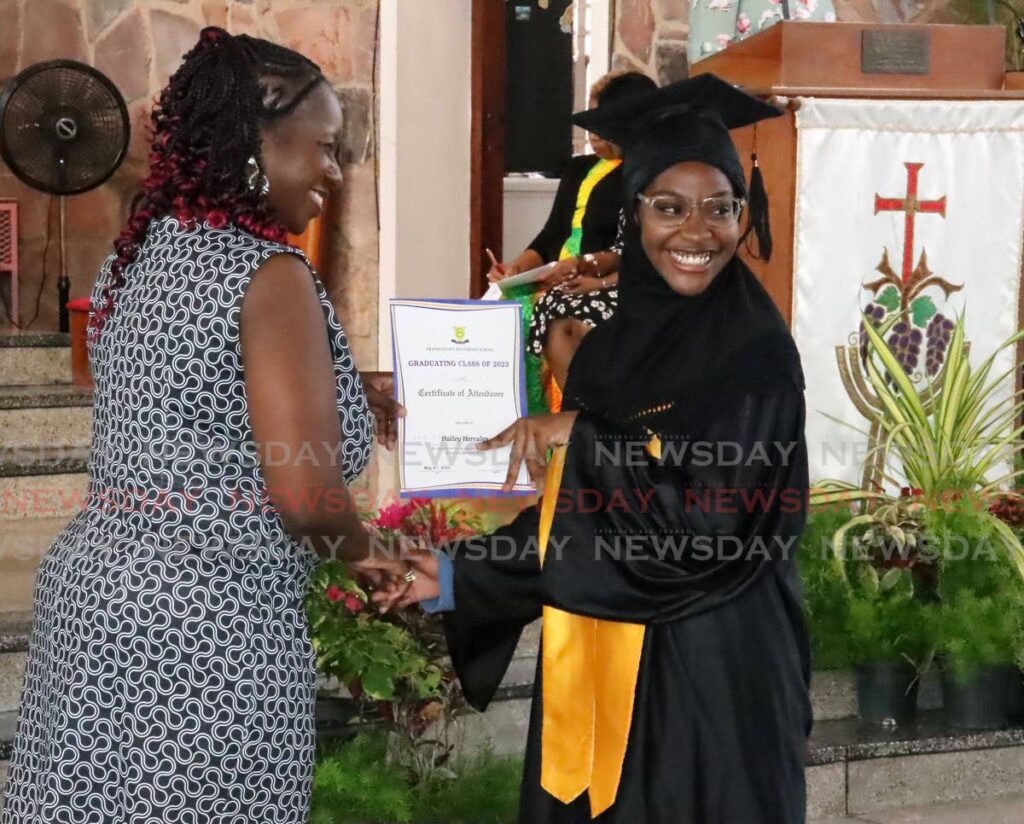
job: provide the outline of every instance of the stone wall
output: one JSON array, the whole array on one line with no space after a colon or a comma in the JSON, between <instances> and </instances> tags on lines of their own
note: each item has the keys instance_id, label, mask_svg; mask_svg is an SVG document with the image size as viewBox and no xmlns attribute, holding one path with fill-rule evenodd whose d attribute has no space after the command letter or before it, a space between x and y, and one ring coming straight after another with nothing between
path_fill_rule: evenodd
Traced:
<instances>
[{"instance_id":1,"label":"stone wall","mask_svg":"<svg viewBox=\"0 0 1024 824\"><path fill-rule=\"evenodd\" d=\"M642 70L663 84L685 78L687 74L687 48L690 0L616 0L616 27L613 65ZM949 11L950 0L834 0L839 22L928 23L954 22Z\"/></svg>"},{"instance_id":2,"label":"stone wall","mask_svg":"<svg viewBox=\"0 0 1024 824\"><path fill-rule=\"evenodd\" d=\"M374 147L370 125L373 110L372 83L378 0L0 0L0 82L37 61L67 57L94 65L113 80L127 100L132 120L132 140L128 160L108 183L90 192L67 200L67 267L74 297L88 295L98 267L123 223L128 205L145 171L146 131L151 103L205 25L219 25L234 33L248 33L288 45L317 61L342 97L346 111L346 185L327 228L333 234L333 255L325 269L331 282L332 298L340 311L359 364L374 366L377 352L377 238ZM20 205L21 299L23 324L32 318L42 275L49 197L25 187L0 163L0 197L16 197ZM46 255L46 281L34 330L57 329L57 203L52 203L51 247ZM0 316L0 329L8 321Z\"/></svg>"}]
</instances>

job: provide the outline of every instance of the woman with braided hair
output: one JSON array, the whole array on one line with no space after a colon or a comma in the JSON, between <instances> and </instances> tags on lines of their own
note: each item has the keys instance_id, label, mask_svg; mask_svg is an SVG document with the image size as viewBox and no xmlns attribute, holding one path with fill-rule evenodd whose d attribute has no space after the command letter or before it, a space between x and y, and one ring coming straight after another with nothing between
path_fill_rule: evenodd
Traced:
<instances>
[{"instance_id":1,"label":"woman with braided hair","mask_svg":"<svg viewBox=\"0 0 1024 824\"><path fill-rule=\"evenodd\" d=\"M34 623L2 824L149 824L153 822L296 824L307 821L313 768L315 667L302 603L316 555L330 553L358 563L370 546L347 487L368 462L377 415L380 441L389 442L398 408L382 393L364 386L326 293L304 258L283 242L321 212L325 196L342 181L336 157L343 111L317 66L297 53L261 40L207 28L161 94L154 112L149 174L94 288L90 338L96 405L86 506L58 537L39 566Z\"/></svg>"}]
</instances>

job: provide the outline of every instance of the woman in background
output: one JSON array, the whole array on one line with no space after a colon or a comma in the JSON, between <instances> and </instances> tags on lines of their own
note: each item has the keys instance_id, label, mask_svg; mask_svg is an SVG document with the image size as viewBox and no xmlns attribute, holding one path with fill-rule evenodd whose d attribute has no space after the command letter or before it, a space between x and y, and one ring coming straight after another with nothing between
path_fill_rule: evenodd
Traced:
<instances>
[{"instance_id":1,"label":"woman in background","mask_svg":"<svg viewBox=\"0 0 1024 824\"><path fill-rule=\"evenodd\" d=\"M487 276L494 281L558 260L558 264L541 282L546 290L533 308L527 346L530 353L545 358L558 385L563 387L568 365L583 336L598 323L613 316L617 303L617 273L621 249L619 238L622 204L621 148L591 132L589 139L593 153L573 157L563 173L547 222L528 247L511 262L494 266ZM614 72L603 76L591 87L590 107L605 106L638 97L657 88L655 82L639 72Z\"/></svg>"},{"instance_id":2,"label":"woman in background","mask_svg":"<svg viewBox=\"0 0 1024 824\"><path fill-rule=\"evenodd\" d=\"M325 289L303 257L285 243L287 233L300 234L342 179L336 157L342 120L340 103L317 66L299 54L268 42L207 27L161 94L154 113L149 175L93 291L90 338L95 404L87 502L45 555L36 582L34 624L1 824L83 824L160 822L306 824L313 771L315 669L303 602L317 554L359 560L370 544L346 485L359 475L372 453L374 403L389 437L396 408L378 391L368 397Z\"/></svg>"}]
</instances>

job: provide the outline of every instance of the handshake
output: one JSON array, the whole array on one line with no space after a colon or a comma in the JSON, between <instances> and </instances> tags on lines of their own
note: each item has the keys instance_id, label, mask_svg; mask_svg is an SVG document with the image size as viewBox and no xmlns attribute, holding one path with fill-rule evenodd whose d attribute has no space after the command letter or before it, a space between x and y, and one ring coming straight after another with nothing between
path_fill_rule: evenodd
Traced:
<instances>
[{"instance_id":1,"label":"handshake","mask_svg":"<svg viewBox=\"0 0 1024 824\"><path fill-rule=\"evenodd\" d=\"M440 594L439 575L439 559L435 552L420 546L403 535L396 550L391 552L372 551L366 558L349 562L350 569L361 578L367 589L372 592L371 599L382 614L396 608L401 609L420 602L437 598Z\"/></svg>"}]
</instances>

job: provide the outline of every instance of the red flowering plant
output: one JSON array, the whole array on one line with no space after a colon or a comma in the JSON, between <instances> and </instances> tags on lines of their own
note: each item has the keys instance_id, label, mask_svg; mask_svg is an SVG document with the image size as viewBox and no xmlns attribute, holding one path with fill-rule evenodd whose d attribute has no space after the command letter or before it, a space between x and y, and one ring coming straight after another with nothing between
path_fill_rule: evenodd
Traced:
<instances>
[{"instance_id":1,"label":"red flowering plant","mask_svg":"<svg viewBox=\"0 0 1024 824\"><path fill-rule=\"evenodd\" d=\"M448 722L457 705L458 693L450 667L439 616L431 616L416 608L382 615L371 606L366 589L342 561L326 561L317 566L306 601L318 670L324 676L337 678L360 703L366 713L381 720L393 731L391 756L420 777L444 763L451 749L447 737ZM433 547L481 532L480 518L469 514L456 503L447 503L434 499L414 499L385 506L369 521L382 543L395 547L403 537Z\"/></svg>"},{"instance_id":2,"label":"red flowering plant","mask_svg":"<svg viewBox=\"0 0 1024 824\"><path fill-rule=\"evenodd\" d=\"M991 502L987 510L1001 521L1009 526L1018 537L1024 535L1024 490L1016 490L997 494Z\"/></svg>"}]
</instances>

